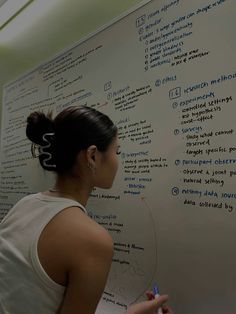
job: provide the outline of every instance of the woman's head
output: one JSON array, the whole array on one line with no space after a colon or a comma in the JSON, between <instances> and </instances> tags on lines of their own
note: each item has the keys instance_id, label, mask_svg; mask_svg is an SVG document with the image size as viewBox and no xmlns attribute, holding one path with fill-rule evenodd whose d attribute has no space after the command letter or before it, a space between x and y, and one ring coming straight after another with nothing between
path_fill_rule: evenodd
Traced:
<instances>
[{"instance_id":1,"label":"woman's head","mask_svg":"<svg viewBox=\"0 0 236 314\"><path fill-rule=\"evenodd\" d=\"M108 116L92 108L84 106L74 106L67 108L61 112L53 120L50 114L46 115L41 112L33 112L27 119L26 135L33 143L39 145L39 158L41 166L46 170L53 171L60 175L73 175L76 169L86 166L92 171L99 165L105 169L106 164L110 162L110 171L114 168L113 172L116 172L117 159L111 162L111 157L114 152L113 149L117 150L117 129ZM103 158L108 158L104 165L101 165ZM98 182L97 186L103 184ZM109 187L106 183L104 187ZM96 170L99 172L101 169ZM98 174L97 177L101 176Z\"/></svg>"}]
</instances>

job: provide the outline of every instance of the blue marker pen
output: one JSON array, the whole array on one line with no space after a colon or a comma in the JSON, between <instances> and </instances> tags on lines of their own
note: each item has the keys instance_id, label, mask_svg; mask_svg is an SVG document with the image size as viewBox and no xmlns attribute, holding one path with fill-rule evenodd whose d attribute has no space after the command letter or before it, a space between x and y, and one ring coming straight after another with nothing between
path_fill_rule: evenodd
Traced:
<instances>
[{"instance_id":1,"label":"blue marker pen","mask_svg":"<svg viewBox=\"0 0 236 314\"><path fill-rule=\"evenodd\" d=\"M157 298L160 296L159 291L158 285L156 284L154 284L153 288L153 292L156 299ZM163 312L161 308L159 308L157 313L159 314L163 314Z\"/></svg>"}]
</instances>

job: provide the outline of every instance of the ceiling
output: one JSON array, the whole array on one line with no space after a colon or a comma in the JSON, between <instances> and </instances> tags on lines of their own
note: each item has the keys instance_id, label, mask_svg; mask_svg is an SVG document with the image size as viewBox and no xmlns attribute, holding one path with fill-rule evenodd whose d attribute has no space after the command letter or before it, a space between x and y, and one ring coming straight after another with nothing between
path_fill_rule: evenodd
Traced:
<instances>
[{"instance_id":1,"label":"ceiling","mask_svg":"<svg viewBox=\"0 0 236 314\"><path fill-rule=\"evenodd\" d=\"M123 1L117 0L40 0L34 0L9 23L0 31L0 101L2 98L2 86L18 77L23 73L50 58L54 55L77 42L88 34L94 31L125 11L143 1L140 0L127 0Z\"/></svg>"}]
</instances>

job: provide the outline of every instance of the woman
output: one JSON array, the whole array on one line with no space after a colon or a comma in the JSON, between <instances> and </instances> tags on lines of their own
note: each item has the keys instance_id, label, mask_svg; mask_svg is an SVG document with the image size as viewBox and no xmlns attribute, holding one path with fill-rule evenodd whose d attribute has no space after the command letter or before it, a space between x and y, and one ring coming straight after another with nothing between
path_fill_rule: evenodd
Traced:
<instances>
[{"instance_id":1,"label":"woman","mask_svg":"<svg viewBox=\"0 0 236 314\"><path fill-rule=\"evenodd\" d=\"M81 107L70 107L58 114L54 120L48 115L38 112L32 113L27 120L26 135L32 142L32 154L38 157L41 165L45 170L54 171L57 175L55 186L47 191L27 196L17 203L1 223L0 240L0 313L19 314L91 314L95 312L105 286L113 255L113 242L107 231L88 216L85 207L90 194L94 187L107 189L111 187L118 168L118 143L117 128L107 116L91 108L83 106ZM168 296L161 296L160 298L139 303L128 308L127 314L152 314L166 302ZM163 313L170 313L168 307L163 306ZM153 296L149 291L148 296L151 300Z\"/></svg>"}]
</instances>

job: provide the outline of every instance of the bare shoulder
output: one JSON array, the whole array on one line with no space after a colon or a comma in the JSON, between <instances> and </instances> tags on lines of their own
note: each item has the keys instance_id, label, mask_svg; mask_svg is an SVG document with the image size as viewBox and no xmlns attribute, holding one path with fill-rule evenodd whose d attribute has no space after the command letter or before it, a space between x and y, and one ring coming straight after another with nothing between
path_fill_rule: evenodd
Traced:
<instances>
[{"instance_id":1,"label":"bare shoulder","mask_svg":"<svg viewBox=\"0 0 236 314\"><path fill-rule=\"evenodd\" d=\"M68 250L76 248L78 249L78 244L81 249L90 246L99 246L99 250L103 246L105 250L107 246L107 249L112 248L113 244L112 238L106 230L106 229L93 220L78 207L70 207L65 209L55 216L45 229L45 231L51 233L54 239L60 239L60 247L65 246L64 249Z\"/></svg>"},{"instance_id":2,"label":"bare shoulder","mask_svg":"<svg viewBox=\"0 0 236 314\"><path fill-rule=\"evenodd\" d=\"M58 230L58 232L63 233L65 241L70 241L71 246L79 242L81 246L94 245L92 244L107 246L112 245L112 239L108 232L100 225L83 212L80 208L76 207L71 207L64 210L58 215L55 218L53 222Z\"/></svg>"},{"instance_id":3,"label":"bare shoulder","mask_svg":"<svg viewBox=\"0 0 236 314\"><path fill-rule=\"evenodd\" d=\"M57 216L55 223L59 224L59 228L60 237L64 237L63 242L64 264L66 268L67 278L67 287L65 296L60 313L63 314L89 314L95 313L96 308L99 301L104 290L112 259L113 253L113 242L110 236L106 230L82 212L78 212L78 208L71 207L62 214L61 217Z\"/></svg>"},{"instance_id":4,"label":"bare shoulder","mask_svg":"<svg viewBox=\"0 0 236 314\"><path fill-rule=\"evenodd\" d=\"M67 280L66 277L69 271L74 268L83 269L90 259L96 260L96 259L101 258L104 262L108 261L111 262L113 251L113 242L111 237L107 231L83 212L79 207L70 207L65 209L58 214L50 221L41 234L38 245L39 258L42 265L50 277L59 283L65 285Z\"/></svg>"}]
</instances>

